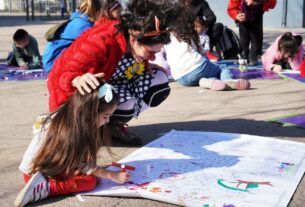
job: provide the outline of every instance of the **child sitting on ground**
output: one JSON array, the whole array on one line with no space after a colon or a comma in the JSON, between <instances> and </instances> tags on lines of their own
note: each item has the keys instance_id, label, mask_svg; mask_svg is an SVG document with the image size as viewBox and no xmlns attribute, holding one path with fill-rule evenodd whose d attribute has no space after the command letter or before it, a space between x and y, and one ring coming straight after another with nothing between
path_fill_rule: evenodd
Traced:
<instances>
[{"instance_id":1,"label":"child sitting on ground","mask_svg":"<svg viewBox=\"0 0 305 207\"><path fill-rule=\"evenodd\" d=\"M276 72L280 72L284 69L300 70L300 67L303 60L303 53L304 49L302 43L302 36L298 34L294 34L290 32L286 32L275 40L272 44L266 51L262 57L262 61L263 65L266 70L272 70Z\"/></svg>"},{"instance_id":2,"label":"child sitting on ground","mask_svg":"<svg viewBox=\"0 0 305 207\"><path fill-rule=\"evenodd\" d=\"M37 40L32 36L28 34L28 32L23 29L19 29L14 33L13 38L14 41L13 46L13 50L8 56L7 61L8 65L13 66L17 66L24 70L41 68L42 66L41 61L41 57L39 52Z\"/></svg>"},{"instance_id":3,"label":"child sitting on ground","mask_svg":"<svg viewBox=\"0 0 305 207\"><path fill-rule=\"evenodd\" d=\"M187 86L196 86L200 85L202 87L218 91L228 89L235 89L242 90L249 89L250 85L249 81L240 79L238 80L233 80L233 76L229 69L228 69L223 65L219 65L212 63L205 57L199 53L200 49L198 35L194 28L194 18L191 12L186 8L178 8L176 20L180 23L172 26L171 41L170 43L164 46L168 63L170 67L173 78L182 85Z\"/></svg>"},{"instance_id":4,"label":"child sitting on ground","mask_svg":"<svg viewBox=\"0 0 305 207\"><path fill-rule=\"evenodd\" d=\"M116 172L103 169L97 166L97 153L102 145L107 145L107 151L110 152L109 145L109 136L107 136L107 129L103 126L108 123L111 115L117 106L119 98L115 93L111 85L101 83L99 87L89 94L81 95L77 90L72 97L56 111L45 117L42 121L42 127L39 122L34 127L34 138L25 153L19 168L24 174L24 180L27 183L15 200L15 206L23 206L31 202L35 202L44 198L80 192L93 190L97 184L98 178L103 178L112 180L119 183L123 183L128 181L130 176L128 172Z\"/></svg>"},{"instance_id":5,"label":"child sitting on ground","mask_svg":"<svg viewBox=\"0 0 305 207\"><path fill-rule=\"evenodd\" d=\"M200 51L199 51L203 56L207 56L207 55L210 50L210 41L209 37L206 33L205 29L206 25L206 21L202 18L204 17L197 16L194 23L195 25L195 29L198 34L199 38L200 46Z\"/></svg>"}]
</instances>

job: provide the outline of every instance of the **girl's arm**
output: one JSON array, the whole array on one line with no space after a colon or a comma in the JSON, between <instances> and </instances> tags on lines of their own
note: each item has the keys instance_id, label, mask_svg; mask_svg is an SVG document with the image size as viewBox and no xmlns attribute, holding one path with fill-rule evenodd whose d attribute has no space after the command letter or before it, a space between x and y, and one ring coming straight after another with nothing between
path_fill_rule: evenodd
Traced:
<instances>
[{"instance_id":1,"label":"girl's arm","mask_svg":"<svg viewBox=\"0 0 305 207\"><path fill-rule=\"evenodd\" d=\"M277 41L273 42L271 46L266 50L262 57L262 62L264 69L269 70L271 70L273 66L274 68L274 63L277 59L276 60L276 55L278 52L278 42Z\"/></svg>"},{"instance_id":2,"label":"girl's arm","mask_svg":"<svg viewBox=\"0 0 305 207\"><path fill-rule=\"evenodd\" d=\"M118 183L124 183L130 180L130 176L129 172L118 172L112 171L105 169L100 168L102 167L97 167L97 169L96 170L92 172L92 176L93 175L97 177L111 180Z\"/></svg>"},{"instance_id":3,"label":"girl's arm","mask_svg":"<svg viewBox=\"0 0 305 207\"><path fill-rule=\"evenodd\" d=\"M304 48L302 44L299 47L298 53L296 55L292 60L291 62L290 60L290 65L293 71L294 70L300 70L300 66L301 66L303 60L303 56Z\"/></svg>"}]
</instances>

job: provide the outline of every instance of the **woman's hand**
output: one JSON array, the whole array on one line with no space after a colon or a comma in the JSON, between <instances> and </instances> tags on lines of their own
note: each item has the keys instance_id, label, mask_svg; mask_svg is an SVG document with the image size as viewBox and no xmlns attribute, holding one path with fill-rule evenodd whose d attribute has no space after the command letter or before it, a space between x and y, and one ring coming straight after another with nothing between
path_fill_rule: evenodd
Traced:
<instances>
[{"instance_id":1,"label":"woman's hand","mask_svg":"<svg viewBox=\"0 0 305 207\"><path fill-rule=\"evenodd\" d=\"M91 93L92 88L93 89L96 89L99 84L98 78L100 78L104 77L104 73L100 73L96 74L87 73L81 76L77 76L77 77L73 79L72 84L73 87L77 88L77 89L80 93L80 94L84 95L87 93Z\"/></svg>"},{"instance_id":2,"label":"woman's hand","mask_svg":"<svg viewBox=\"0 0 305 207\"><path fill-rule=\"evenodd\" d=\"M120 183L124 183L128 181L129 181L130 177L130 176L129 172L112 172L111 174L111 178L109 178L115 182Z\"/></svg>"},{"instance_id":3,"label":"woman's hand","mask_svg":"<svg viewBox=\"0 0 305 207\"><path fill-rule=\"evenodd\" d=\"M239 13L237 14L236 19L240 22L245 22L246 20L246 15L245 14L241 12L242 13Z\"/></svg>"},{"instance_id":4,"label":"woman's hand","mask_svg":"<svg viewBox=\"0 0 305 207\"><path fill-rule=\"evenodd\" d=\"M165 73L167 76L168 74L168 73L166 69L158 65L153 63L149 63L148 68L146 69L150 74L150 75L154 76L154 74L153 69L157 70L156 69L161 71Z\"/></svg>"}]
</instances>

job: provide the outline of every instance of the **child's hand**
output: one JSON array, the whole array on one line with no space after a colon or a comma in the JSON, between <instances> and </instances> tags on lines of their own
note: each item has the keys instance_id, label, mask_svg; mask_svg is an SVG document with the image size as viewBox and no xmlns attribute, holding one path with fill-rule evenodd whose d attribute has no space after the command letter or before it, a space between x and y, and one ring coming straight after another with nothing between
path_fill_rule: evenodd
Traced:
<instances>
[{"instance_id":1,"label":"child's hand","mask_svg":"<svg viewBox=\"0 0 305 207\"><path fill-rule=\"evenodd\" d=\"M279 65L274 65L273 67L273 71L276 72L281 72L283 70L281 66Z\"/></svg>"},{"instance_id":2,"label":"child's hand","mask_svg":"<svg viewBox=\"0 0 305 207\"><path fill-rule=\"evenodd\" d=\"M128 181L129 181L130 177L130 176L129 172L112 172L111 179L112 180L115 182L120 183L124 183Z\"/></svg>"},{"instance_id":3,"label":"child's hand","mask_svg":"<svg viewBox=\"0 0 305 207\"><path fill-rule=\"evenodd\" d=\"M26 70L30 67L27 65L29 64L25 63L21 65L20 68Z\"/></svg>"},{"instance_id":4,"label":"child's hand","mask_svg":"<svg viewBox=\"0 0 305 207\"><path fill-rule=\"evenodd\" d=\"M241 13L243 12L239 13L238 13L236 17L236 19L240 22L245 22L246 21L246 17L245 13Z\"/></svg>"}]
</instances>

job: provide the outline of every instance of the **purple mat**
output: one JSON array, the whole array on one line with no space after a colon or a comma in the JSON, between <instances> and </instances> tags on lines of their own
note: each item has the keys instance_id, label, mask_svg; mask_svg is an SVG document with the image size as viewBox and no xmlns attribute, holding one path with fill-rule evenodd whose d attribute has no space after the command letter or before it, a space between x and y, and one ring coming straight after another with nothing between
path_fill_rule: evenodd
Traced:
<instances>
[{"instance_id":1,"label":"purple mat","mask_svg":"<svg viewBox=\"0 0 305 207\"><path fill-rule=\"evenodd\" d=\"M41 70L12 70L0 71L0 81L17 81L34 80L46 80L48 76L48 73L47 73L40 69Z\"/></svg>"},{"instance_id":2,"label":"purple mat","mask_svg":"<svg viewBox=\"0 0 305 207\"><path fill-rule=\"evenodd\" d=\"M303 115L299 115L291 117L279 119L278 122L291 124L294 125L300 126L305 128L305 114L301 114Z\"/></svg>"},{"instance_id":3,"label":"purple mat","mask_svg":"<svg viewBox=\"0 0 305 207\"><path fill-rule=\"evenodd\" d=\"M13 66L9 66L6 64L4 64L0 63L0 71L3 70L18 70L19 68L20 67Z\"/></svg>"},{"instance_id":4,"label":"purple mat","mask_svg":"<svg viewBox=\"0 0 305 207\"><path fill-rule=\"evenodd\" d=\"M282 79L279 75L271 71L269 71L261 69L249 69L243 72L239 71L239 69L232 69L231 71L233 75L234 79L245 79L249 80L254 79Z\"/></svg>"},{"instance_id":5,"label":"purple mat","mask_svg":"<svg viewBox=\"0 0 305 207\"><path fill-rule=\"evenodd\" d=\"M283 73L283 75L288 76L286 77L292 78L298 81L305 83L305 77L300 76L300 74L290 73Z\"/></svg>"}]
</instances>

